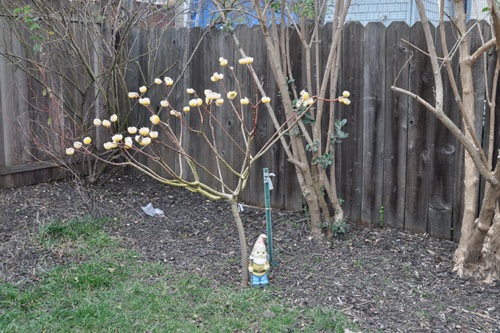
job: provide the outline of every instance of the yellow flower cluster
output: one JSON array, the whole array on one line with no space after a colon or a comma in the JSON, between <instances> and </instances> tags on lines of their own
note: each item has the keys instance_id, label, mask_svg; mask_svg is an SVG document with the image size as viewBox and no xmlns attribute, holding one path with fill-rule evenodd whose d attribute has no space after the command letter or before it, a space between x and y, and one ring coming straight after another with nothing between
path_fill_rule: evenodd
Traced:
<instances>
[{"instance_id":1,"label":"yellow flower cluster","mask_svg":"<svg viewBox=\"0 0 500 333\"><path fill-rule=\"evenodd\" d=\"M337 101L346 105L350 105L351 103L350 99L348 97L350 96L350 92L348 91L344 91L342 95L343 96L338 97Z\"/></svg>"},{"instance_id":2,"label":"yellow flower cluster","mask_svg":"<svg viewBox=\"0 0 500 333\"><path fill-rule=\"evenodd\" d=\"M150 131L151 130L147 127L141 127L139 130L139 134L142 136L148 136L148 135Z\"/></svg>"},{"instance_id":3,"label":"yellow flower cluster","mask_svg":"<svg viewBox=\"0 0 500 333\"><path fill-rule=\"evenodd\" d=\"M197 98L195 99L191 99L188 104L189 104L190 107L198 107L202 105L203 105L203 100L201 98Z\"/></svg>"},{"instance_id":4,"label":"yellow flower cluster","mask_svg":"<svg viewBox=\"0 0 500 333\"><path fill-rule=\"evenodd\" d=\"M309 93L307 91L303 90L300 93L301 98L297 101L296 106L298 108L302 106L307 107L311 105L315 102L313 98L311 98Z\"/></svg>"},{"instance_id":5,"label":"yellow flower cluster","mask_svg":"<svg viewBox=\"0 0 500 333\"><path fill-rule=\"evenodd\" d=\"M271 98L267 96L263 96L261 99L261 102L265 104L270 103L271 99Z\"/></svg>"},{"instance_id":6,"label":"yellow flower cluster","mask_svg":"<svg viewBox=\"0 0 500 333\"><path fill-rule=\"evenodd\" d=\"M152 103L150 103L150 99L146 97L144 98L139 98L139 104L143 105L144 106L148 106Z\"/></svg>"},{"instance_id":7,"label":"yellow flower cluster","mask_svg":"<svg viewBox=\"0 0 500 333\"><path fill-rule=\"evenodd\" d=\"M160 123L160 119L158 115L152 115L150 118L151 123L155 125L159 124Z\"/></svg>"},{"instance_id":8,"label":"yellow flower cluster","mask_svg":"<svg viewBox=\"0 0 500 333\"><path fill-rule=\"evenodd\" d=\"M135 141L142 146L147 146L155 139L159 137L158 131L154 131L147 127L138 128L134 126L126 128L129 135L135 135ZM117 148L121 145L127 149L133 148L133 139L129 136L125 137L122 133L116 133L111 137L111 141L105 142L103 145L104 149L108 150ZM66 149L66 155L73 155L75 151L83 147L83 145L90 145L93 140L89 137L84 137L83 142L75 141L72 147ZM106 127L110 127L112 123L118 121L118 116L114 114L108 119L100 120L99 118L93 119L93 124L97 127L101 126ZM160 124L161 120L158 115L151 115L150 120L151 124L154 125Z\"/></svg>"},{"instance_id":9,"label":"yellow flower cluster","mask_svg":"<svg viewBox=\"0 0 500 333\"><path fill-rule=\"evenodd\" d=\"M175 117L180 118L182 115L182 113L173 109L170 111L170 115L174 116Z\"/></svg>"},{"instance_id":10,"label":"yellow flower cluster","mask_svg":"<svg viewBox=\"0 0 500 333\"><path fill-rule=\"evenodd\" d=\"M224 67L228 65L228 61L227 59L223 57L219 57L219 60L220 66Z\"/></svg>"},{"instance_id":11,"label":"yellow flower cluster","mask_svg":"<svg viewBox=\"0 0 500 333\"><path fill-rule=\"evenodd\" d=\"M113 149L118 147L118 143L112 142L105 142L103 146L107 150Z\"/></svg>"},{"instance_id":12,"label":"yellow flower cluster","mask_svg":"<svg viewBox=\"0 0 500 333\"><path fill-rule=\"evenodd\" d=\"M133 144L132 138L130 137L126 137L124 141L124 146L128 149L132 148Z\"/></svg>"},{"instance_id":13,"label":"yellow flower cluster","mask_svg":"<svg viewBox=\"0 0 500 333\"><path fill-rule=\"evenodd\" d=\"M98 127L101 126L108 128L110 127L112 123L114 123L118 121L118 117L116 114L112 114L109 120L108 119L100 120L99 118L95 118L93 121L94 126Z\"/></svg>"},{"instance_id":14,"label":"yellow flower cluster","mask_svg":"<svg viewBox=\"0 0 500 333\"><path fill-rule=\"evenodd\" d=\"M123 135L121 134L116 134L112 136L112 140L114 143L118 143L122 141L123 139Z\"/></svg>"},{"instance_id":15,"label":"yellow flower cluster","mask_svg":"<svg viewBox=\"0 0 500 333\"><path fill-rule=\"evenodd\" d=\"M208 89L207 88L204 92L205 96L205 102L206 104L210 104L212 101L216 101L216 102L221 99L221 94L216 92L214 92Z\"/></svg>"},{"instance_id":16,"label":"yellow flower cluster","mask_svg":"<svg viewBox=\"0 0 500 333\"><path fill-rule=\"evenodd\" d=\"M220 73L216 72L211 76L211 81L213 82L217 82L223 79L224 77L224 75Z\"/></svg>"},{"instance_id":17,"label":"yellow flower cluster","mask_svg":"<svg viewBox=\"0 0 500 333\"><path fill-rule=\"evenodd\" d=\"M159 137L158 131L154 131L147 127L138 128L133 126L127 128L127 132L128 136L118 133L114 134L109 141L102 145L107 150L122 147L127 149L132 148L134 139L141 146L146 146ZM128 92L129 99L137 99L139 104L146 107L152 112L151 106L151 100L144 95L149 91L147 85L143 85L138 88L138 92ZM209 106L212 102L217 106L221 106L225 103L220 93L208 89L204 91L205 99L205 103ZM189 88L185 91L190 95L196 97L189 100L188 105L182 108L182 112L189 112L191 108L201 107L204 101L197 96L194 88ZM66 148L66 155L73 155L76 150L84 148L85 145L90 145L92 141L91 137L86 137L81 141L75 141L72 147ZM111 128L112 124L118 121L118 116L114 114L108 119L102 119L97 118L93 120L94 126L99 127ZM181 117L182 113L173 109L167 99L160 101L161 108L172 108L169 112L171 116L177 117ZM169 77L164 77L164 79L154 78L154 84L159 85L165 84L168 87L174 85L174 80ZM161 124L161 118L156 114L151 114L150 121L152 126ZM216 82L224 79L224 74L216 72L211 75L211 81ZM252 64L254 60L252 57L244 57L239 60L239 64L246 65ZM230 100L234 100L239 94L235 91L228 91L226 97ZM229 65L228 60L222 56L218 58L220 66L225 67ZM250 104L249 97L244 97L240 99L241 106ZM270 103L271 98L267 96L263 96L260 101L262 103ZM348 96L343 95L342 97L344 104ZM230 67L231 71L234 68Z\"/></svg>"},{"instance_id":18,"label":"yellow flower cluster","mask_svg":"<svg viewBox=\"0 0 500 333\"><path fill-rule=\"evenodd\" d=\"M141 146L146 146L150 144L151 144L152 140L158 138L159 134L157 131L153 131L148 127L140 127L142 128L138 129L135 127L129 127L128 130L129 134L133 135L135 134L134 140ZM127 148L133 147L132 146L132 140L131 138L127 140L130 144L130 147L126 145L124 146ZM150 119L153 124L156 120L155 116L157 117L159 116L154 115ZM159 118L157 119L158 123L159 123Z\"/></svg>"},{"instance_id":19,"label":"yellow flower cluster","mask_svg":"<svg viewBox=\"0 0 500 333\"><path fill-rule=\"evenodd\" d=\"M172 86L174 82L172 78L168 77L166 77L165 76L164 81L167 87L168 86Z\"/></svg>"},{"instance_id":20,"label":"yellow flower cluster","mask_svg":"<svg viewBox=\"0 0 500 333\"><path fill-rule=\"evenodd\" d=\"M83 142L77 141L76 140L73 144L73 147L66 148L65 153L69 156L73 155L75 152L75 150L79 150L80 149L85 145L87 146L91 144L92 143L92 139L89 137L85 137L83 140Z\"/></svg>"},{"instance_id":21,"label":"yellow flower cluster","mask_svg":"<svg viewBox=\"0 0 500 333\"><path fill-rule=\"evenodd\" d=\"M248 57L249 56L239 59L239 64L246 65L252 64L254 60L252 57Z\"/></svg>"},{"instance_id":22,"label":"yellow flower cluster","mask_svg":"<svg viewBox=\"0 0 500 333\"><path fill-rule=\"evenodd\" d=\"M151 137L147 136L136 135L135 138L135 140L139 145L144 146L148 146L152 141Z\"/></svg>"}]
</instances>

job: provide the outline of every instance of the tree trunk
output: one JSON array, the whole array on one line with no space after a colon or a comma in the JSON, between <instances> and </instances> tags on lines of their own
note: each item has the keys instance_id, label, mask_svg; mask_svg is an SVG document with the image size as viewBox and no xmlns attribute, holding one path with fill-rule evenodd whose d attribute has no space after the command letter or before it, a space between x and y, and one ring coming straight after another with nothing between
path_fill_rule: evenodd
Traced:
<instances>
[{"instance_id":1,"label":"tree trunk","mask_svg":"<svg viewBox=\"0 0 500 333\"><path fill-rule=\"evenodd\" d=\"M482 252L482 257L484 261L481 279L486 283L491 283L496 280L500 279L500 214L496 214L494 218L492 226L490 228L486 237Z\"/></svg>"},{"instance_id":2,"label":"tree trunk","mask_svg":"<svg viewBox=\"0 0 500 333\"><path fill-rule=\"evenodd\" d=\"M230 201L231 206L231 210L238 232L240 245L241 263L241 287L248 287L248 253L245 233L243 224L238 209L237 201L234 199Z\"/></svg>"},{"instance_id":3,"label":"tree trunk","mask_svg":"<svg viewBox=\"0 0 500 333\"><path fill-rule=\"evenodd\" d=\"M492 223L499 192L498 188L488 187L491 189L486 194L483 203L480 214L475 222L475 226L471 236L467 243L466 250L464 254L464 261L466 265L478 265L481 259L481 252L487 232L488 233L491 223Z\"/></svg>"},{"instance_id":4,"label":"tree trunk","mask_svg":"<svg viewBox=\"0 0 500 333\"><path fill-rule=\"evenodd\" d=\"M454 0L455 10L455 27L461 37L459 46L461 95L454 89L455 98L459 104L464 126L463 132L443 113L443 88L441 71L424 7L423 0L415 0L421 18L435 79L435 107L415 94L392 86L393 90L402 92L416 99L437 117L453 134L466 150L465 159L464 190L464 212L462 222L462 232L459 245L454 257L454 269L461 275L473 276L488 281L492 281L499 278L500 257L496 251L500 246L500 238L498 234L500 217L494 217L500 194L500 165L491 173L492 166L487 160L482 149L475 129L476 125L476 118L474 98L474 86L470 45L466 24L463 0ZM489 0L489 5L492 12L495 33L500 34L500 16L496 2ZM484 196L478 219L476 220L479 185L479 173L487 183L484 190ZM496 44L500 47L500 41L497 37Z\"/></svg>"},{"instance_id":5,"label":"tree trunk","mask_svg":"<svg viewBox=\"0 0 500 333\"><path fill-rule=\"evenodd\" d=\"M500 257L495 251L500 245L498 242L500 239L499 235L494 232L499 229L500 214L495 214L495 210L500 193L500 186L488 186L479 215L474 224L470 237L466 241L461 251L457 251L455 255L455 269L460 275L473 276L483 280L492 281L500 278L499 270L500 264Z\"/></svg>"},{"instance_id":6,"label":"tree trunk","mask_svg":"<svg viewBox=\"0 0 500 333\"><path fill-rule=\"evenodd\" d=\"M314 236L320 236L322 233L322 224L321 213L317 195L314 186L314 181L311 174L311 167L308 162L307 154L300 136L290 135L290 142L293 156L296 161L294 165L297 173L299 182L302 180L301 185L302 193L309 209L311 224L311 231ZM287 80L284 75L284 72L280 62L280 55L279 50L273 42L268 30L263 27L262 31L266 46L268 57L282 100L283 106L287 119L291 119L294 115L293 103L288 91Z\"/></svg>"},{"instance_id":7,"label":"tree trunk","mask_svg":"<svg viewBox=\"0 0 500 333\"><path fill-rule=\"evenodd\" d=\"M319 205L319 201L317 197L316 193L313 188L313 191L308 191L302 192L305 200L308 206L308 210L310 218L311 232L312 236L317 237L322 237L322 231L323 227L322 222L321 211Z\"/></svg>"},{"instance_id":8,"label":"tree trunk","mask_svg":"<svg viewBox=\"0 0 500 333\"><path fill-rule=\"evenodd\" d=\"M464 160L464 203L460 241L454 257L455 265L454 269L461 275L463 274L464 264L463 260L467 255L469 243L474 231L474 225L477 214L479 176L475 165L469 154L465 151ZM460 69L460 81L462 88L462 95L461 97L466 114L463 116L468 118L470 124L475 125L476 121L474 102L474 90L472 70L472 64L467 60L470 55L470 38L466 33L465 14L462 2L455 0L455 11L457 26L459 30L464 36L459 45ZM472 140L471 132L466 129L464 134Z\"/></svg>"}]
</instances>

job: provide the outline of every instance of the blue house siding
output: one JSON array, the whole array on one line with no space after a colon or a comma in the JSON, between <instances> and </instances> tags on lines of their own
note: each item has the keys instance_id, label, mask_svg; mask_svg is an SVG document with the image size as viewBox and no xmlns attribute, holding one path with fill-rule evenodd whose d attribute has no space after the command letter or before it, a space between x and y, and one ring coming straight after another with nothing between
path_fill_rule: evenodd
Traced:
<instances>
[{"instance_id":1,"label":"blue house siding","mask_svg":"<svg viewBox=\"0 0 500 333\"><path fill-rule=\"evenodd\" d=\"M358 21L365 25L370 22L381 22L387 25L394 21L404 21L411 25L420 20L420 18L414 0L389 0L385 1L377 0L352 0L347 17L347 21ZM436 0L424 0L424 5L426 9L427 15L430 21L436 25L439 21L439 8ZM452 0L448 0L445 4L445 11L452 16L453 13L453 5ZM331 14L329 14L326 21L331 20ZM330 5L330 10L334 10L334 5Z\"/></svg>"},{"instance_id":2,"label":"blue house siding","mask_svg":"<svg viewBox=\"0 0 500 333\"><path fill-rule=\"evenodd\" d=\"M350 8L347 17L347 21L358 21L365 25L370 22L381 22L387 25L394 21L403 21L411 25L420 20L417 8L414 0L352 0ZM216 6L209 0L190 0L190 19L189 26L207 27L217 14ZM424 0L424 5L426 9L427 15L431 22L435 24L439 23L439 13L438 0ZM258 23L253 17L234 14L237 16L233 18L234 24L242 24L253 25ZM332 1L333 4L329 5L325 21L328 22L334 19L332 13L335 7L335 1ZM453 0L446 0L445 5L445 12L453 17ZM242 2L242 6L246 7L251 11L251 4L248 2Z\"/></svg>"},{"instance_id":3,"label":"blue house siding","mask_svg":"<svg viewBox=\"0 0 500 333\"><path fill-rule=\"evenodd\" d=\"M194 27L206 27L215 21L218 15L218 11L216 6L211 0L191 0L189 5L190 11L190 21L187 26ZM241 1L239 10L232 13L226 13L230 20L232 20L234 25L242 24L246 24L250 26L258 24L258 20L252 16L243 14L245 11L252 12L252 6L251 2Z\"/></svg>"}]
</instances>

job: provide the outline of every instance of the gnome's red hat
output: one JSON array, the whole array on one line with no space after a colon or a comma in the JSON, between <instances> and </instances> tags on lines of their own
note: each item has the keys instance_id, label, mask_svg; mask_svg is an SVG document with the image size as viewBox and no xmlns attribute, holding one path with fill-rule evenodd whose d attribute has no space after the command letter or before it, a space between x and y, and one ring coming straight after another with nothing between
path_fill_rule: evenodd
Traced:
<instances>
[{"instance_id":1,"label":"gnome's red hat","mask_svg":"<svg viewBox=\"0 0 500 333\"><path fill-rule=\"evenodd\" d=\"M257 249L262 249L266 250L266 247L265 240L267 240L267 236L264 234L260 234L262 235L259 235L254 245L253 250L254 251Z\"/></svg>"}]
</instances>

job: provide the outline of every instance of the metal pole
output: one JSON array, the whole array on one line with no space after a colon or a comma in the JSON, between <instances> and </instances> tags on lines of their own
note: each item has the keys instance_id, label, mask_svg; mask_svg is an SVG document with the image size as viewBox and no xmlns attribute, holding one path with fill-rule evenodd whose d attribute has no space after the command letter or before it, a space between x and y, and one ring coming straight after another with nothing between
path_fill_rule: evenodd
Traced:
<instances>
[{"instance_id":1,"label":"metal pole","mask_svg":"<svg viewBox=\"0 0 500 333\"><path fill-rule=\"evenodd\" d=\"M267 232L267 245L268 249L269 261L272 266L277 266L273 259L272 232L271 208L270 201L270 187L271 181L269 172L268 168L263 168L264 189L265 205L266 224Z\"/></svg>"}]
</instances>

